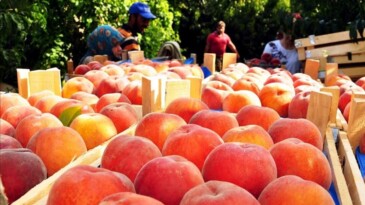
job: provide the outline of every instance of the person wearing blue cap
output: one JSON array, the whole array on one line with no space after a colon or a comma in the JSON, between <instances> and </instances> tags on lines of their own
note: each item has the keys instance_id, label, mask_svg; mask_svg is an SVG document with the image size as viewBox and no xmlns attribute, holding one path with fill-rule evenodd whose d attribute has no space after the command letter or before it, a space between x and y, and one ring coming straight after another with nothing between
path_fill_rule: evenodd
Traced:
<instances>
[{"instance_id":1,"label":"person wearing blue cap","mask_svg":"<svg viewBox=\"0 0 365 205\"><path fill-rule=\"evenodd\" d=\"M102 25L97 27L93 32L89 34L87 41L87 45L88 49L84 57L80 60L80 64L86 64L91 61L93 55L107 55L110 60L114 61L121 60L122 56L122 51L140 50L140 46L138 42L138 33L143 34L145 29L149 26L150 21L156 18L156 17L151 11L149 6L145 3L137 2L133 3L129 9L129 16L128 23L121 26L121 28L115 28L109 25Z\"/></svg>"}]
</instances>

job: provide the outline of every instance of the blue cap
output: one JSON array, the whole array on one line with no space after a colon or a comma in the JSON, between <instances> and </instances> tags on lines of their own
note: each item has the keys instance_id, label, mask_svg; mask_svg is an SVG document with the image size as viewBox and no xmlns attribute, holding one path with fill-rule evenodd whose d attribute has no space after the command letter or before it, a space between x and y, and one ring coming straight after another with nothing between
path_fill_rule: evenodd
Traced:
<instances>
[{"instance_id":1,"label":"blue cap","mask_svg":"<svg viewBox=\"0 0 365 205\"><path fill-rule=\"evenodd\" d=\"M129 13L132 14L138 14L142 16L143 18L150 19L154 19L157 17L153 14L152 14L148 5L144 3L140 2L135 2L137 3L132 4L129 10Z\"/></svg>"}]
</instances>

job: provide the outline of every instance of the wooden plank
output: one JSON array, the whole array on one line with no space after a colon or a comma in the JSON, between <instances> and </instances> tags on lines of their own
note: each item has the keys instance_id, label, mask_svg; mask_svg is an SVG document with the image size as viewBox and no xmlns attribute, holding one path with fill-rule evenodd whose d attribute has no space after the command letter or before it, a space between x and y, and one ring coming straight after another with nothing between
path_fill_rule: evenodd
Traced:
<instances>
[{"instance_id":1,"label":"wooden plank","mask_svg":"<svg viewBox=\"0 0 365 205\"><path fill-rule=\"evenodd\" d=\"M207 67L210 70L211 74L215 73L216 67L215 69L216 54L212 53L204 53L204 58L203 65Z\"/></svg>"},{"instance_id":2,"label":"wooden plank","mask_svg":"<svg viewBox=\"0 0 365 205\"><path fill-rule=\"evenodd\" d=\"M191 76L187 78L190 82L190 97L192 98L201 99L202 89L202 79L198 77Z\"/></svg>"},{"instance_id":3,"label":"wooden plank","mask_svg":"<svg viewBox=\"0 0 365 205\"><path fill-rule=\"evenodd\" d=\"M145 59L144 55L144 51L129 51L128 54L128 56L132 63L138 62L143 60Z\"/></svg>"},{"instance_id":4,"label":"wooden plank","mask_svg":"<svg viewBox=\"0 0 365 205\"><path fill-rule=\"evenodd\" d=\"M337 120L337 115L338 105L340 93L340 88L337 86L331 86L329 87L324 87L320 89L320 91L325 92L331 93L332 94L332 98L330 112L330 118L329 120L331 124L336 124Z\"/></svg>"},{"instance_id":5,"label":"wooden plank","mask_svg":"<svg viewBox=\"0 0 365 205\"><path fill-rule=\"evenodd\" d=\"M362 42L358 42L358 44L352 43L348 43L332 45L316 48L310 50L306 50L306 58L310 58L317 59L323 57L324 53L326 53L329 55L327 56L345 55L349 52L361 52L365 51L365 41L360 41ZM305 59L301 59L299 60L303 60Z\"/></svg>"},{"instance_id":6,"label":"wooden plank","mask_svg":"<svg viewBox=\"0 0 365 205\"><path fill-rule=\"evenodd\" d=\"M237 54L235 53L225 53L224 52L223 57L222 69L226 68L231 64L235 64L237 61Z\"/></svg>"},{"instance_id":7,"label":"wooden plank","mask_svg":"<svg viewBox=\"0 0 365 205\"><path fill-rule=\"evenodd\" d=\"M338 32L329 34L314 36L310 36L306 38L297 39L295 40L296 44L295 44L297 48L299 48L316 45L320 45L332 43L337 42L346 41L350 40L349 31L344 31L342 32ZM360 38L360 34L358 34L358 38ZM364 34L365 36L365 32L364 30Z\"/></svg>"},{"instance_id":8,"label":"wooden plank","mask_svg":"<svg viewBox=\"0 0 365 205\"><path fill-rule=\"evenodd\" d=\"M359 144L360 140L362 136L365 132L365 99L363 98L358 98L354 97L350 103L351 103L351 107L349 115L347 135L353 151L355 151L356 148Z\"/></svg>"},{"instance_id":9,"label":"wooden plank","mask_svg":"<svg viewBox=\"0 0 365 205\"><path fill-rule=\"evenodd\" d=\"M61 79L60 70L57 68L49 68L51 69L43 70L38 70L30 71L29 74L29 95L38 92L45 90L49 90L53 92L56 95L61 96L61 90L62 92L61 83Z\"/></svg>"},{"instance_id":10,"label":"wooden plank","mask_svg":"<svg viewBox=\"0 0 365 205\"><path fill-rule=\"evenodd\" d=\"M325 70L325 86L328 86L328 83L330 79L334 76L337 76L338 74L338 64L336 63L326 63Z\"/></svg>"},{"instance_id":11,"label":"wooden plank","mask_svg":"<svg viewBox=\"0 0 365 205\"><path fill-rule=\"evenodd\" d=\"M340 131L339 137L338 150L338 154L342 167L345 179L346 179L348 189L352 199L353 205L365 205L365 185L355 157L346 133L345 131Z\"/></svg>"},{"instance_id":12,"label":"wooden plank","mask_svg":"<svg viewBox=\"0 0 365 205\"><path fill-rule=\"evenodd\" d=\"M324 140L324 152L326 153L328 161L330 163L333 176L333 181L334 185L340 204L352 204L352 200L347 185L338 156L337 150L333 134L332 129L331 127L327 127L326 132L326 136Z\"/></svg>"},{"instance_id":13,"label":"wooden plank","mask_svg":"<svg viewBox=\"0 0 365 205\"><path fill-rule=\"evenodd\" d=\"M165 83L161 83L166 81L166 79L164 79L156 77L144 77L146 76L142 77L142 114L143 116L149 113L162 110L164 105L161 104L164 102L164 95L165 86L164 88Z\"/></svg>"},{"instance_id":14,"label":"wooden plank","mask_svg":"<svg viewBox=\"0 0 365 205\"><path fill-rule=\"evenodd\" d=\"M310 95L310 98L306 118L312 122L319 128L320 132L323 137L325 136L327 127L329 122L329 117L331 108L332 100L332 94L330 93L324 92L312 91Z\"/></svg>"},{"instance_id":15,"label":"wooden plank","mask_svg":"<svg viewBox=\"0 0 365 205\"><path fill-rule=\"evenodd\" d=\"M18 92L22 97L26 99L28 98L30 94L29 89L29 75L30 69L21 68L17 68L17 78L18 88Z\"/></svg>"},{"instance_id":16,"label":"wooden plank","mask_svg":"<svg viewBox=\"0 0 365 205\"><path fill-rule=\"evenodd\" d=\"M170 104L170 102L177 98L182 97L190 97L190 80L184 79L185 80L175 79L171 79L166 81L165 102L165 106L162 107L162 110L163 109Z\"/></svg>"},{"instance_id":17,"label":"wooden plank","mask_svg":"<svg viewBox=\"0 0 365 205\"><path fill-rule=\"evenodd\" d=\"M344 64L361 63L365 63L365 52L360 52L362 53L352 53L351 59L350 60L347 54L346 55L332 56L330 58L331 62L337 63L340 64Z\"/></svg>"},{"instance_id":18,"label":"wooden plank","mask_svg":"<svg viewBox=\"0 0 365 205\"><path fill-rule=\"evenodd\" d=\"M339 69L339 73L345 74L346 75L350 77L360 77L365 76L365 65L362 66L350 68L341 68Z\"/></svg>"},{"instance_id":19,"label":"wooden plank","mask_svg":"<svg viewBox=\"0 0 365 205\"><path fill-rule=\"evenodd\" d=\"M318 78L318 73L320 65L319 60L313 59L306 59L305 64L304 73L310 76L312 79L317 80Z\"/></svg>"}]
</instances>

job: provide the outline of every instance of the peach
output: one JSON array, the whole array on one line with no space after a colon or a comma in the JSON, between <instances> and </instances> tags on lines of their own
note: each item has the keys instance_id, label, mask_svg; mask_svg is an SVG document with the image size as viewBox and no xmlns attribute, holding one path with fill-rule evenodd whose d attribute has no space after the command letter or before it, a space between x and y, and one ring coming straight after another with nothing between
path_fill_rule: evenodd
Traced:
<instances>
[{"instance_id":1,"label":"peach","mask_svg":"<svg viewBox=\"0 0 365 205\"><path fill-rule=\"evenodd\" d=\"M251 73L258 74L258 75L264 77L262 78L266 80L271 74L269 71L264 69L265 68L257 67L250 67L247 72L247 73Z\"/></svg>"},{"instance_id":2,"label":"peach","mask_svg":"<svg viewBox=\"0 0 365 205\"><path fill-rule=\"evenodd\" d=\"M120 192L113 194L109 195L102 200L99 204L100 205L124 205L122 204L137 205L141 204L150 205L164 205L163 203L151 197L142 195L141 194L137 194L133 192Z\"/></svg>"},{"instance_id":3,"label":"peach","mask_svg":"<svg viewBox=\"0 0 365 205\"><path fill-rule=\"evenodd\" d=\"M227 131L235 127L239 127L238 123L233 114L226 111L203 110L198 112L192 116L189 122L189 124L196 124L201 126L212 130L222 137Z\"/></svg>"},{"instance_id":4,"label":"peach","mask_svg":"<svg viewBox=\"0 0 365 205\"><path fill-rule=\"evenodd\" d=\"M137 105L142 105L142 81L136 81L138 80L134 81L133 81L126 85L123 90L122 93L126 95L131 102L132 104Z\"/></svg>"},{"instance_id":5,"label":"peach","mask_svg":"<svg viewBox=\"0 0 365 205\"><path fill-rule=\"evenodd\" d=\"M49 112L58 118L60 117L63 112L69 108L74 107L80 107L81 111L81 113L93 113L95 112L92 107L88 104L85 103L78 100L72 99L66 98L68 99L61 100L54 104Z\"/></svg>"},{"instance_id":6,"label":"peach","mask_svg":"<svg viewBox=\"0 0 365 205\"><path fill-rule=\"evenodd\" d=\"M266 80L264 83L264 85L266 85L270 83L283 83L289 86L293 86L293 81L291 77L286 72L282 71L275 73L270 75Z\"/></svg>"},{"instance_id":7,"label":"peach","mask_svg":"<svg viewBox=\"0 0 365 205\"><path fill-rule=\"evenodd\" d=\"M193 75L192 71L185 66L173 66L175 67L170 67L168 70L168 71L173 72L179 75L181 79L187 79L187 77L189 77L193 76Z\"/></svg>"},{"instance_id":8,"label":"peach","mask_svg":"<svg viewBox=\"0 0 365 205\"><path fill-rule=\"evenodd\" d=\"M365 88L365 76L361 77L355 81L355 84L363 88L364 90Z\"/></svg>"},{"instance_id":9,"label":"peach","mask_svg":"<svg viewBox=\"0 0 365 205\"><path fill-rule=\"evenodd\" d=\"M0 118L4 112L9 108L16 105L30 105L27 99L23 98L20 94L16 93L0 93Z\"/></svg>"},{"instance_id":10,"label":"peach","mask_svg":"<svg viewBox=\"0 0 365 205\"><path fill-rule=\"evenodd\" d=\"M365 91L356 89L354 88L350 88L352 89L349 89L345 91L340 95L338 107L342 113L343 113L346 106L348 104L352 101L351 100L353 92L365 92Z\"/></svg>"},{"instance_id":11,"label":"peach","mask_svg":"<svg viewBox=\"0 0 365 205\"><path fill-rule=\"evenodd\" d=\"M244 71L236 67L229 67L222 69L221 73L226 75L227 76L231 78L235 81L239 79L244 75L246 71Z\"/></svg>"},{"instance_id":12,"label":"peach","mask_svg":"<svg viewBox=\"0 0 365 205\"><path fill-rule=\"evenodd\" d=\"M255 197L250 193L246 190L239 186L229 182L223 181L212 180L199 185L198 185L187 192L184 196L179 205L200 205L204 204L209 205L217 205L228 204L232 205L236 204L255 205L259 205L259 203Z\"/></svg>"},{"instance_id":13,"label":"peach","mask_svg":"<svg viewBox=\"0 0 365 205\"><path fill-rule=\"evenodd\" d=\"M318 91L318 92L320 91L320 87L316 86L308 85L300 85L296 87L295 88L295 94L297 94L304 91Z\"/></svg>"},{"instance_id":14,"label":"peach","mask_svg":"<svg viewBox=\"0 0 365 205\"><path fill-rule=\"evenodd\" d=\"M259 94L260 90L261 89L263 85L261 87L259 80L252 77L243 77L235 81L233 85L232 84L232 89L236 91L239 90L248 90L253 92L257 95Z\"/></svg>"},{"instance_id":15,"label":"peach","mask_svg":"<svg viewBox=\"0 0 365 205\"><path fill-rule=\"evenodd\" d=\"M41 114L42 112L38 109L32 106L28 105L17 105L9 108L2 114L1 118L8 122L16 129L20 121L27 116L34 114Z\"/></svg>"},{"instance_id":16,"label":"peach","mask_svg":"<svg viewBox=\"0 0 365 205\"><path fill-rule=\"evenodd\" d=\"M292 175L288 175L277 178L265 187L258 199L261 205L267 205L288 204L303 205L314 204L333 205L335 204L329 192L319 185L311 181L302 179L302 178Z\"/></svg>"},{"instance_id":17,"label":"peach","mask_svg":"<svg viewBox=\"0 0 365 205\"><path fill-rule=\"evenodd\" d=\"M30 95L27 99L29 103L31 106L35 106L36 103L42 98L46 96L56 95L54 94L55 93L49 90L42 90L44 91L40 91L35 93L30 94Z\"/></svg>"},{"instance_id":18,"label":"peach","mask_svg":"<svg viewBox=\"0 0 365 205\"><path fill-rule=\"evenodd\" d=\"M262 106L272 108L278 112L281 117L287 117L288 115L288 108L291 101L295 94L293 86L290 86L283 83L269 83L262 88L259 94L259 97L261 101Z\"/></svg>"},{"instance_id":19,"label":"peach","mask_svg":"<svg viewBox=\"0 0 365 205\"><path fill-rule=\"evenodd\" d=\"M113 64L110 64L106 65L100 68L99 70L106 72L109 76L123 76L125 75L125 71L120 67L117 65Z\"/></svg>"},{"instance_id":20,"label":"peach","mask_svg":"<svg viewBox=\"0 0 365 205\"><path fill-rule=\"evenodd\" d=\"M99 70L91 70L86 73L85 73L84 77L90 81L94 84L95 90L98 86L99 88L100 82L104 79L109 77L109 76L106 72Z\"/></svg>"},{"instance_id":21,"label":"peach","mask_svg":"<svg viewBox=\"0 0 365 205\"><path fill-rule=\"evenodd\" d=\"M89 104L95 111L95 106L99 99L99 97L92 93L88 93L84 91L78 91L74 93L70 96L70 99L73 99L78 100L87 104Z\"/></svg>"},{"instance_id":22,"label":"peach","mask_svg":"<svg viewBox=\"0 0 365 205\"><path fill-rule=\"evenodd\" d=\"M21 143L23 147L26 147L29 141L32 137L35 134L39 131L45 128L58 127L62 127L63 125L61 121L56 117L53 115L49 113L42 113L40 114L36 114L25 117L18 125L15 131L15 138Z\"/></svg>"},{"instance_id":23,"label":"peach","mask_svg":"<svg viewBox=\"0 0 365 205\"><path fill-rule=\"evenodd\" d=\"M158 73L157 72L154 67L153 67L149 65L141 64L136 65L132 66L129 72L137 72L141 73L145 76L154 76Z\"/></svg>"},{"instance_id":24,"label":"peach","mask_svg":"<svg viewBox=\"0 0 365 205\"><path fill-rule=\"evenodd\" d=\"M297 79L297 80L293 82L294 89L295 88L302 85L306 85L316 87L321 87L319 83L316 81L310 78L311 79L303 78L299 78L301 79Z\"/></svg>"},{"instance_id":25,"label":"peach","mask_svg":"<svg viewBox=\"0 0 365 205\"><path fill-rule=\"evenodd\" d=\"M100 86L96 87L95 93L99 98L105 94L110 93L118 93L122 92L126 85L127 85L131 82L124 76L108 76L108 77L100 81L99 85Z\"/></svg>"},{"instance_id":26,"label":"peach","mask_svg":"<svg viewBox=\"0 0 365 205\"><path fill-rule=\"evenodd\" d=\"M287 118L281 118L272 124L268 131L274 142L276 143L288 138L297 138L305 142L313 145L320 150L324 149L323 148L323 143L324 141L318 128L314 123L306 119L302 118L295 119Z\"/></svg>"},{"instance_id":27,"label":"peach","mask_svg":"<svg viewBox=\"0 0 365 205\"><path fill-rule=\"evenodd\" d=\"M222 109L229 112L233 113L237 113L241 108L246 106L249 105L254 105L261 106L261 102L259 98L254 92L247 90L241 90L237 91L234 91L228 94L223 100L222 105Z\"/></svg>"},{"instance_id":28,"label":"peach","mask_svg":"<svg viewBox=\"0 0 365 205\"><path fill-rule=\"evenodd\" d=\"M92 69L87 65L85 64L79 64L81 65L77 65L74 69L74 74L81 75L83 75Z\"/></svg>"},{"instance_id":29,"label":"peach","mask_svg":"<svg viewBox=\"0 0 365 205\"><path fill-rule=\"evenodd\" d=\"M250 143L254 144L259 145L267 149L268 149L274 144L272 139L271 137L265 129L258 125L245 125L247 126L242 126L230 129L222 136L222 139L226 142L235 142Z\"/></svg>"},{"instance_id":30,"label":"peach","mask_svg":"<svg viewBox=\"0 0 365 205\"><path fill-rule=\"evenodd\" d=\"M149 161L155 158L162 156L161 152L157 146L150 140L146 138L142 137L123 134L118 134L107 146L102 156L101 161L101 167L110 170L121 173L125 175L130 179L134 181L137 174L144 165Z\"/></svg>"},{"instance_id":31,"label":"peach","mask_svg":"<svg viewBox=\"0 0 365 205\"><path fill-rule=\"evenodd\" d=\"M302 79L304 79L308 80L313 78L309 77L311 76L305 73L295 73L291 75L293 76L291 77L294 83L296 80Z\"/></svg>"},{"instance_id":32,"label":"peach","mask_svg":"<svg viewBox=\"0 0 365 205\"><path fill-rule=\"evenodd\" d=\"M93 83L89 80L83 77L79 76L78 76L70 79L63 84L62 91L62 97L65 98L70 98L72 94L78 91L83 91L89 93L93 93L95 88Z\"/></svg>"},{"instance_id":33,"label":"peach","mask_svg":"<svg viewBox=\"0 0 365 205\"><path fill-rule=\"evenodd\" d=\"M77 131L82 137L85 143L88 151L89 150L101 144L111 138L117 134L117 130L112 120L106 116L102 114L98 113L86 113L78 115L76 118L74 118L69 127L70 127Z\"/></svg>"},{"instance_id":34,"label":"peach","mask_svg":"<svg viewBox=\"0 0 365 205\"><path fill-rule=\"evenodd\" d=\"M200 184L205 183L199 169L191 162L183 157L176 155L169 155L171 156L158 157L147 162L141 169L138 173L134 182L137 193L140 194L152 197L160 201L166 205L172 205L179 204L185 193L194 187Z\"/></svg>"},{"instance_id":35,"label":"peach","mask_svg":"<svg viewBox=\"0 0 365 205\"><path fill-rule=\"evenodd\" d=\"M224 143L219 135L213 131L207 128L202 127L198 125L192 124L188 124L182 126L175 130L170 133L167 138L162 149L162 153L164 156L171 155L179 155L187 159L192 162L201 170L203 166L205 160L208 154L217 146Z\"/></svg>"},{"instance_id":36,"label":"peach","mask_svg":"<svg viewBox=\"0 0 365 205\"><path fill-rule=\"evenodd\" d=\"M174 114L164 113L149 113L142 118L137 124L135 130L135 135L145 137L151 140L161 150L169 134L180 127L187 124L180 116Z\"/></svg>"},{"instance_id":37,"label":"peach","mask_svg":"<svg viewBox=\"0 0 365 205\"><path fill-rule=\"evenodd\" d=\"M310 96L311 91L309 90L305 91L303 91L296 94L293 98L289 105L288 110L288 117L291 118L306 118L309 104Z\"/></svg>"},{"instance_id":38,"label":"peach","mask_svg":"<svg viewBox=\"0 0 365 205\"><path fill-rule=\"evenodd\" d=\"M133 125L137 123L139 117L136 111L131 104L123 102L117 102L108 105L103 108L100 112L100 114L102 114L106 116L112 120L118 133L122 132Z\"/></svg>"},{"instance_id":39,"label":"peach","mask_svg":"<svg viewBox=\"0 0 365 205\"><path fill-rule=\"evenodd\" d=\"M226 75L222 73L214 73L211 78L210 80L220 81L221 82L226 84L231 87L232 87L232 86L235 82L235 80L229 76Z\"/></svg>"},{"instance_id":40,"label":"peach","mask_svg":"<svg viewBox=\"0 0 365 205\"><path fill-rule=\"evenodd\" d=\"M49 192L47 201L47 205L54 205L58 204L67 205L99 204L104 198L112 194L122 192L136 192L132 181L123 174L111 171L103 168L99 168L88 165L78 165L71 168L57 178Z\"/></svg>"},{"instance_id":41,"label":"peach","mask_svg":"<svg viewBox=\"0 0 365 205\"><path fill-rule=\"evenodd\" d=\"M92 70L98 70L104 65L98 61L90 61L90 62L85 65L88 65L91 69Z\"/></svg>"},{"instance_id":42,"label":"peach","mask_svg":"<svg viewBox=\"0 0 365 205\"><path fill-rule=\"evenodd\" d=\"M76 158L87 152L87 148L83 139L78 132L68 127L63 126L61 127L48 127L43 129L39 131L30 139L28 143L27 148L31 150L41 158L45 165L47 169L47 173L48 177L51 176Z\"/></svg>"},{"instance_id":43,"label":"peach","mask_svg":"<svg viewBox=\"0 0 365 205\"><path fill-rule=\"evenodd\" d=\"M142 73L138 72L129 72L126 76L129 81L134 81L136 80L141 81L144 75Z\"/></svg>"},{"instance_id":44,"label":"peach","mask_svg":"<svg viewBox=\"0 0 365 205\"><path fill-rule=\"evenodd\" d=\"M59 96L55 95L51 95L43 97L33 106L39 109L42 113L50 113L50 112L52 108L56 103L62 101L60 100L65 100L65 99Z\"/></svg>"},{"instance_id":45,"label":"peach","mask_svg":"<svg viewBox=\"0 0 365 205\"><path fill-rule=\"evenodd\" d=\"M131 103L127 96L122 93L107 93L100 97L98 101L95 106L95 110L96 112L100 112L102 108L110 104L118 102L123 102L131 104Z\"/></svg>"},{"instance_id":46,"label":"peach","mask_svg":"<svg viewBox=\"0 0 365 205\"><path fill-rule=\"evenodd\" d=\"M41 159L35 154L31 150L23 148L17 149L0 149L0 174L2 183L5 189L5 193L8 199L9 204L13 203L32 188L41 182L46 179L47 175L45 166Z\"/></svg>"},{"instance_id":47,"label":"peach","mask_svg":"<svg viewBox=\"0 0 365 205\"><path fill-rule=\"evenodd\" d=\"M1 118L0 119L0 134L7 135L13 137L15 136L15 130L14 126L10 124L10 123L5 120Z\"/></svg>"},{"instance_id":48,"label":"peach","mask_svg":"<svg viewBox=\"0 0 365 205\"><path fill-rule=\"evenodd\" d=\"M304 179L312 181L320 185L327 190L329 189L332 181L332 173L330 165L325 155L317 148L311 144L304 142L297 138L288 138L277 143L271 147L270 152L274 159L277 167L278 177L286 175L295 175L300 177Z\"/></svg>"},{"instance_id":49,"label":"peach","mask_svg":"<svg viewBox=\"0 0 365 205\"><path fill-rule=\"evenodd\" d=\"M202 100L194 98L186 97L179 97L170 102L165 109L166 114L167 113L174 114L178 115L184 119L186 123L188 123L193 115L199 111L202 110L208 110L209 108Z\"/></svg>"},{"instance_id":50,"label":"peach","mask_svg":"<svg viewBox=\"0 0 365 205\"><path fill-rule=\"evenodd\" d=\"M210 81L208 81L205 85L202 90L202 94L201 98L203 102L207 104L210 109L218 110L222 110L223 103L223 99L231 92L233 92L232 88L226 84L222 82L214 80Z\"/></svg>"},{"instance_id":51,"label":"peach","mask_svg":"<svg viewBox=\"0 0 365 205\"><path fill-rule=\"evenodd\" d=\"M267 131L272 124L279 119L280 119L280 115L273 109L268 107L264 107L253 105L247 105L239 110L237 113L236 118L239 124L239 126L252 125L250 124L258 125L265 129Z\"/></svg>"},{"instance_id":52,"label":"peach","mask_svg":"<svg viewBox=\"0 0 365 205\"><path fill-rule=\"evenodd\" d=\"M275 162L269 151L259 145L244 143L224 143L224 144L217 146L208 156L204 164L202 172L205 181L213 180L226 181L237 185L245 189L257 198L265 187L272 181L277 178L277 171Z\"/></svg>"},{"instance_id":53,"label":"peach","mask_svg":"<svg viewBox=\"0 0 365 205\"><path fill-rule=\"evenodd\" d=\"M18 140L13 137L12 137L8 135L0 134L0 149L8 149L23 148L23 147Z\"/></svg>"}]
</instances>

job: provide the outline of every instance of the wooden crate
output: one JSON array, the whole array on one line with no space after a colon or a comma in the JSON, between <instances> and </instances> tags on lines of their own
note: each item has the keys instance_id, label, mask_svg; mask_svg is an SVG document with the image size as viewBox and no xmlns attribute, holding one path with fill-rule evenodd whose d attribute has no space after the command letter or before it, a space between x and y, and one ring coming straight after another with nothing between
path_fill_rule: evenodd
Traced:
<instances>
[{"instance_id":1,"label":"wooden crate","mask_svg":"<svg viewBox=\"0 0 365 205\"><path fill-rule=\"evenodd\" d=\"M360 169L355 156L355 150L359 144L360 136L365 133L365 93L353 93L351 104L352 105L348 123L338 109L337 114L337 121L336 126L339 131L338 134L337 146L338 154L341 164L342 169L350 192L352 200L354 205L365 205L365 185L364 180L361 174Z\"/></svg>"},{"instance_id":2,"label":"wooden crate","mask_svg":"<svg viewBox=\"0 0 365 205\"><path fill-rule=\"evenodd\" d=\"M312 35L306 38L298 39L295 40L295 44L297 48L298 52L298 56L299 60L306 64L306 59L311 59L320 61L320 65L319 70L325 70L325 63L338 63L339 72L349 76L352 78L358 78L365 75L365 40L361 40L359 34L358 36L359 40L358 43L353 43L350 39L349 35L349 31L344 31L325 35L321 35L317 36ZM304 73L312 73L311 66L305 66Z\"/></svg>"}]
</instances>

